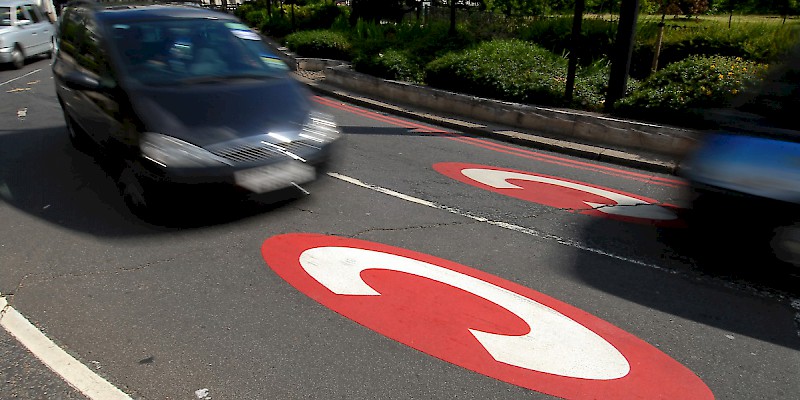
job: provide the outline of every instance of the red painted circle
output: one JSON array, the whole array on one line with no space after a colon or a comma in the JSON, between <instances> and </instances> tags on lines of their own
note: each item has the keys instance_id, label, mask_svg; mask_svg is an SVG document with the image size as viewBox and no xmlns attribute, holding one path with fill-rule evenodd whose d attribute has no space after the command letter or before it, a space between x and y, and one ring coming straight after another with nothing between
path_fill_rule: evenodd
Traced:
<instances>
[{"instance_id":1,"label":"red painted circle","mask_svg":"<svg viewBox=\"0 0 800 400\"><path fill-rule=\"evenodd\" d=\"M440 359L502 381L547 394L572 399L636 399L640 398L685 399L713 399L713 395L706 385L690 370L649 344L605 321L572 306L535 291L487 273L443 259L404 249L367 241L325 235L296 233L274 236L263 243L262 254L268 266L299 291L340 314L387 337ZM340 247L369 250L417 260L472 277L523 296L558 312L593 332L609 343L623 355L630 366L629 374L617 379L601 380L567 377L530 370L496 361L467 329L474 329L506 335L524 335L532 328L513 313L476 295L443 283L407 273L391 271L379 265L361 272L361 279L380 294L375 296L338 295L311 276L300 263L300 257L306 250L325 247Z\"/></svg>"},{"instance_id":2,"label":"red painted circle","mask_svg":"<svg viewBox=\"0 0 800 400\"><path fill-rule=\"evenodd\" d=\"M660 204L657 200L617 190L568 179L541 174L477 164L449 162L433 164L434 170L455 180L489 191L515 198L586 215L596 216L629 222L649 224L665 227L682 227L686 224L678 216L682 211L674 206L666 204ZM676 214L676 218L671 220L662 220L620 215L609 214L590 207L586 202L612 206L618 204L612 200L603 196L577 189L554 184L511 178L507 180L519 188L498 188L468 177L463 173L464 169L475 169L497 171L553 180L562 182L566 184L573 184L609 192L650 204L656 204Z\"/></svg>"}]
</instances>

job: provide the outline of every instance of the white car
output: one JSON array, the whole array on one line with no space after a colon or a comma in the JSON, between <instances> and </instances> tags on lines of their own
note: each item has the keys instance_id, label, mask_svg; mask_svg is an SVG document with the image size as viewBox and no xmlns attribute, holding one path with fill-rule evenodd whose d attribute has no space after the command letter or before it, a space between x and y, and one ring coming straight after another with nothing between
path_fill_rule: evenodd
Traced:
<instances>
[{"instance_id":1,"label":"white car","mask_svg":"<svg viewBox=\"0 0 800 400\"><path fill-rule=\"evenodd\" d=\"M38 55L44 54L51 55L55 48L54 36L55 28L50 18L34 0L0 0L0 64L10 63L13 67L18 69L23 67L26 59Z\"/></svg>"}]
</instances>

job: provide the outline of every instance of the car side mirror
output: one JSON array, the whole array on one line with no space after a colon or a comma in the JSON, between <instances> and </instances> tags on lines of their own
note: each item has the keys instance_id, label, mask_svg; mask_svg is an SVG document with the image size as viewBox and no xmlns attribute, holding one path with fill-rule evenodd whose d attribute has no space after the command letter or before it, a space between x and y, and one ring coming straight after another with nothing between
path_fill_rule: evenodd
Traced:
<instances>
[{"instance_id":1,"label":"car side mirror","mask_svg":"<svg viewBox=\"0 0 800 400\"><path fill-rule=\"evenodd\" d=\"M66 86L71 89L76 90L101 91L105 88L103 84L100 81L80 72L73 72L64 76L64 81Z\"/></svg>"}]
</instances>

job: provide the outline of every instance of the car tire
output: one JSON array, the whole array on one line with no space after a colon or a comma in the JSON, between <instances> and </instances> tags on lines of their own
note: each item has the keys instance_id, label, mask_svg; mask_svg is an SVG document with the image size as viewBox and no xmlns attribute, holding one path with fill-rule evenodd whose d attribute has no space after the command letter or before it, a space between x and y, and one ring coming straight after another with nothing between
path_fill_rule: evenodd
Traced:
<instances>
[{"instance_id":1,"label":"car tire","mask_svg":"<svg viewBox=\"0 0 800 400\"><path fill-rule=\"evenodd\" d=\"M21 48L17 44L14 48L11 53L11 65L16 69L20 69L24 67L25 63L25 56Z\"/></svg>"}]
</instances>

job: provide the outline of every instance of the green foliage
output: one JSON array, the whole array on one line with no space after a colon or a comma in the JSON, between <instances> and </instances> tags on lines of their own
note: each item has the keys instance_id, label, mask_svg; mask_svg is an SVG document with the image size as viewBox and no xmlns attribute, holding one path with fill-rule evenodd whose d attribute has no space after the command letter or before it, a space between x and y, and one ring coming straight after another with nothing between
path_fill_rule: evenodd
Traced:
<instances>
[{"instance_id":1,"label":"green foliage","mask_svg":"<svg viewBox=\"0 0 800 400\"><path fill-rule=\"evenodd\" d=\"M450 51L459 50L469 46L475 41L463 29L458 29L455 35L449 35L447 23L433 23L422 26L414 23L382 24L358 20L350 34L350 40L353 45L354 67L358 72L371 73L396 79L406 80L405 75L397 75L393 72L385 69L386 56L392 50L404 54L402 64L413 62L418 65L410 74L409 79L415 82L419 80L417 74L423 66L437 57ZM391 59L398 57L394 55Z\"/></svg>"},{"instance_id":2,"label":"green foliage","mask_svg":"<svg viewBox=\"0 0 800 400\"><path fill-rule=\"evenodd\" d=\"M534 21L520 31L517 36L521 39L533 42L557 54L566 54L570 52L572 27L573 23L572 17L558 17ZM582 37L576 50L579 59L583 65L588 65L611 54L616 35L616 24L602 19L584 19L582 23Z\"/></svg>"},{"instance_id":3,"label":"green foliage","mask_svg":"<svg viewBox=\"0 0 800 400\"><path fill-rule=\"evenodd\" d=\"M259 30L263 33L274 38L282 38L289 34L293 31L291 21L276 12L273 12L272 16L267 19L263 24L259 26Z\"/></svg>"},{"instance_id":4,"label":"green foliage","mask_svg":"<svg viewBox=\"0 0 800 400\"><path fill-rule=\"evenodd\" d=\"M419 61L412 56L408 51L393 49L388 49L371 57L363 57L354 59L353 66L357 71L385 79L396 80L414 83L421 83L423 79L423 73L420 67Z\"/></svg>"},{"instance_id":5,"label":"green foliage","mask_svg":"<svg viewBox=\"0 0 800 400\"><path fill-rule=\"evenodd\" d=\"M312 31L303 31L290 34L285 39L286 46L291 50L304 57L323 58L345 60L350 60L351 56L351 46L346 36L341 33L327 30L314 30Z\"/></svg>"},{"instance_id":6,"label":"green foliage","mask_svg":"<svg viewBox=\"0 0 800 400\"><path fill-rule=\"evenodd\" d=\"M566 60L540 47L518 40L498 40L483 43L470 50L449 53L429 63L425 68L425 79L430 86L448 90L468 93L478 96L527 103L533 103L543 105L563 105L564 82L566 81Z\"/></svg>"},{"instance_id":7,"label":"green foliage","mask_svg":"<svg viewBox=\"0 0 800 400\"><path fill-rule=\"evenodd\" d=\"M789 25L758 23L743 23L734 25L729 29L718 24L690 24L666 29L659 59L659 65L664 66L694 56L721 56L738 57L760 63L768 63L781 58L797 43L798 29L796 25ZM654 52L654 47L658 28L656 22L646 22L639 26L630 73L640 79L649 75Z\"/></svg>"},{"instance_id":8,"label":"green foliage","mask_svg":"<svg viewBox=\"0 0 800 400\"><path fill-rule=\"evenodd\" d=\"M547 14L551 9L549 1L545 0L485 0L487 10L496 11L509 16L513 15L538 16Z\"/></svg>"},{"instance_id":9,"label":"green foliage","mask_svg":"<svg viewBox=\"0 0 800 400\"><path fill-rule=\"evenodd\" d=\"M724 107L739 93L760 81L766 71L766 65L747 61L740 58L719 56L707 57L693 56L685 60L672 64L643 81L638 89L629 96L622 99L615 106L621 114L648 119L665 120L673 123L677 121L692 122L691 115L699 109Z\"/></svg>"}]
</instances>

